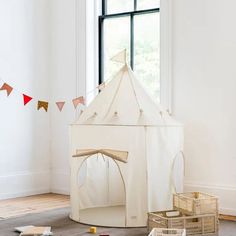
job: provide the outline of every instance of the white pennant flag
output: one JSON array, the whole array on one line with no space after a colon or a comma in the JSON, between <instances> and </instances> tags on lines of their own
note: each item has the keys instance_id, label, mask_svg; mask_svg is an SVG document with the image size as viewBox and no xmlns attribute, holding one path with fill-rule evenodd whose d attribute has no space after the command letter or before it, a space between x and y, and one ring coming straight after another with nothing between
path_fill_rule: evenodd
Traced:
<instances>
[{"instance_id":1,"label":"white pennant flag","mask_svg":"<svg viewBox=\"0 0 236 236\"><path fill-rule=\"evenodd\" d=\"M126 49L123 50L116 55L111 58L111 61L117 62L121 63L126 64L127 60L126 61L127 56Z\"/></svg>"},{"instance_id":2,"label":"white pennant flag","mask_svg":"<svg viewBox=\"0 0 236 236\"><path fill-rule=\"evenodd\" d=\"M97 87L101 92L105 87L106 86L105 82L102 83L97 86Z\"/></svg>"}]
</instances>

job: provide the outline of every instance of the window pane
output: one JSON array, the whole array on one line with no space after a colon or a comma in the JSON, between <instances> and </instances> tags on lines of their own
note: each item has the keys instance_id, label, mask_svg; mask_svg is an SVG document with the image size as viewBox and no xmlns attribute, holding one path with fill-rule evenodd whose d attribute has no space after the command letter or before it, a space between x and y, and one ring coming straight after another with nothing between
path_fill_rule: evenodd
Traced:
<instances>
[{"instance_id":1,"label":"window pane","mask_svg":"<svg viewBox=\"0 0 236 236\"><path fill-rule=\"evenodd\" d=\"M134 0L107 0L107 14L119 13L123 12L132 11L134 10Z\"/></svg>"},{"instance_id":2,"label":"window pane","mask_svg":"<svg viewBox=\"0 0 236 236\"><path fill-rule=\"evenodd\" d=\"M135 37L134 42L135 47L134 70L137 77L141 82L146 89L155 100L160 101L160 41L159 37L160 33L159 20L159 13L150 13L152 14L139 15L134 17L134 29Z\"/></svg>"},{"instance_id":3,"label":"window pane","mask_svg":"<svg viewBox=\"0 0 236 236\"><path fill-rule=\"evenodd\" d=\"M155 8L159 8L160 6L160 0L137 0L137 10L150 9Z\"/></svg>"},{"instance_id":4,"label":"window pane","mask_svg":"<svg viewBox=\"0 0 236 236\"><path fill-rule=\"evenodd\" d=\"M114 62L110 60L112 57L121 51L125 49L129 52L130 44L130 18L128 17L122 17L118 18L106 19L104 22L104 79L105 81L115 75L118 71L123 65L119 63ZM129 59L129 54L128 56L128 61Z\"/></svg>"}]
</instances>

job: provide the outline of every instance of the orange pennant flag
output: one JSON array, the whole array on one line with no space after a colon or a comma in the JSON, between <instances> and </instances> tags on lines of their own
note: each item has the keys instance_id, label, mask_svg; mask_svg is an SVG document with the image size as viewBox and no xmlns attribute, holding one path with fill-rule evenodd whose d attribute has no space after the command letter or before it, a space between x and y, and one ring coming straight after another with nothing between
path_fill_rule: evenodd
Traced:
<instances>
[{"instance_id":1,"label":"orange pennant flag","mask_svg":"<svg viewBox=\"0 0 236 236\"><path fill-rule=\"evenodd\" d=\"M79 97L72 100L72 101L74 105L75 109L76 109L79 104L81 104L85 105L85 100L83 96L81 96Z\"/></svg>"},{"instance_id":2,"label":"orange pennant flag","mask_svg":"<svg viewBox=\"0 0 236 236\"><path fill-rule=\"evenodd\" d=\"M65 102L56 102L57 108L58 106L59 111L63 111L62 110L65 104Z\"/></svg>"},{"instance_id":3,"label":"orange pennant flag","mask_svg":"<svg viewBox=\"0 0 236 236\"><path fill-rule=\"evenodd\" d=\"M48 109L48 102L42 101L38 101L37 111L38 109L39 111L42 107L47 113Z\"/></svg>"},{"instance_id":4,"label":"orange pennant flag","mask_svg":"<svg viewBox=\"0 0 236 236\"><path fill-rule=\"evenodd\" d=\"M8 97L11 93L13 89L11 86L6 83L4 83L0 89L1 90L6 90L7 94Z\"/></svg>"}]
</instances>

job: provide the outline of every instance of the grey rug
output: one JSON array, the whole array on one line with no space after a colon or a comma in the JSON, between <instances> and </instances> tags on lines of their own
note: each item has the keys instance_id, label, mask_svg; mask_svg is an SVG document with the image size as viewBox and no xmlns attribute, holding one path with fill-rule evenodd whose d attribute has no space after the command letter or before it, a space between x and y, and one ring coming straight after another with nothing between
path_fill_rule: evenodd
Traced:
<instances>
[{"instance_id":1,"label":"grey rug","mask_svg":"<svg viewBox=\"0 0 236 236\"><path fill-rule=\"evenodd\" d=\"M69 215L69 208L62 208L41 213L31 214L15 218L4 220L0 220L0 236L15 236L20 235L12 230L16 227L27 225L44 226L51 226L53 231L54 235L59 236L75 236L88 235L92 236L88 232L89 226L76 223L69 219L68 215ZM132 228L126 229L108 228L98 227L96 236L102 233L107 233L111 236L143 236L147 235L146 228ZM220 236L236 236L236 222L222 221L220 223Z\"/></svg>"}]
</instances>

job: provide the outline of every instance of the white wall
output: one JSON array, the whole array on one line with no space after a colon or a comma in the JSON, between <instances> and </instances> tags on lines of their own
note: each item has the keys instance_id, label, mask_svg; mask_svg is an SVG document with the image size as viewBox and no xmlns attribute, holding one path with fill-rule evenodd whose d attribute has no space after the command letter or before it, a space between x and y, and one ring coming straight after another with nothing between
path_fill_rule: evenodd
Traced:
<instances>
[{"instance_id":1,"label":"white wall","mask_svg":"<svg viewBox=\"0 0 236 236\"><path fill-rule=\"evenodd\" d=\"M187 158L187 166L185 186L186 190L199 190L219 195L222 212L229 214L236 214L236 204L234 200L236 196L236 175L234 169L236 162L236 151L233 136L236 127L235 123L236 113L234 108L236 81L234 77L234 56L236 52L236 33L233 29L235 20L234 9L236 3L232 0L228 0L222 5L218 0L174 0L173 5L172 25L173 61L173 112L176 117L185 124L185 151ZM91 38L85 28L86 24L92 23L86 18L85 1L77 1L54 0L53 28L54 32L53 40L54 56L53 97L63 94L67 99L73 94L82 94L86 91L85 78L92 82L92 76L89 72L91 59L85 56L91 49L87 47L91 45ZM69 109L65 114L58 114L58 111L54 111L52 129L52 189L57 192L69 193L68 140L68 125L76 115ZM76 49L78 57L72 53ZM89 86L92 88L94 82Z\"/></svg>"},{"instance_id":2,"label":"white wall","mask_svg":"<svg viewBox=\"0 0 236 236\"><path fill-rule=\"evenodd\" d=\"M97 68L92 62L97 56L93 49L98 44L93 39L96 31L86 29L86 25L93 25L93 0L0 0L0 77L21 92L51 102L48 113L36 110L36 99L23 108L21 95L13 92L8 99L4 92L0 92L0 190L0 199L11 197L28 195L37 193L50 192L69 193L69 125L78 117L80 110L75 111L71 100L77 96L86 95L86 91L91 91L96 85L95 75ZM55 101L67 101L62 112L57 109ZM94 93L90 93L88 99L90 100ZM86 85L86 78L90 79ZM90 14L86 14L88 9Z\"/></svg>"},{"instance_id":3,"label":"white wall","mask_svg":"<svg viewBox=\"0 0 236 236\"><path fill-rule=\"evenodd\" d=\"M96 32L92 30L94 21L93 6L93 0L52 0L52 38L51 42L52 46L52 68L51 87L52 97L55 101L62 98L67 101L65 108L61 114L55 106L51 115L51 155L52 161L51 165L52 169L51 176L52 180L51 187L51 191L59 193L69 193L69 187L70 183L69 178L70 173L69 166L69 124L73 123L80 113L81 105L76 112L72 104L71 100L78 96L85 96L89 101L94 93L89 93L89 96L86 96L87 92L95 88L96 84L96 66L93 61L97 55L94 51L96 43L94 40ZM90 14L86 14L88 10Z\"/></svg>"},{"instance_id":4,"label":"white wall","mask_svg":"<svg viewBox=\"0 0 236 236\"><path fill-rule=\"evenodd\" d=\"M48 100L55 101L62 99L67 101L64 110L60 113L55 106L51 108L50 115L42 111L35 111L36 102L29 103L26 107L22 107L22 98L16 93L11 94L8 99L2 91L0 96L0 198L10 197L50 191L65 193L69 193L69 165L68 160L69 140L68 125L78 116L72 106L71 99L79 95L85 95L85 91L90 91L95 84L92 80L94 76L89 62L92 57L91 50L94 46L91 37L96 37L96 33L86 30L85 25L93 24L87 16L85 0L20 0L0 0L0 76L21 91ZM186 190L198 190L215 193L220 196L221 204L224 213L231 214L236 214L236 173L234 169L236 165L236 151L234 140L236 113L234 103L236 99L236 81L235 77L236 33L234 29L235 16L234 11L236 4L234 0L226 0L223 5L220 0L173 0L173 39L173 112L176 117L185 124L185 152L187 157ZM85 84L86 76L91 83ZM87 8L91 7L87 0ZM86 57L86 52L91 54Z\"/></svg>"},{"instance_id":5,"label":"white wall","mask_svg":"<svg viewBox=\"0 0 236 236\"><path fill-rule=\"evenodd\" d=\"M71 101L75 97L77 96L77 75L76 46L77 48L76 39L76 33L75 28L76 24L75 5L75 1L67 0L52 0L52 37L51 41L52 47L52 70L53 72L51 80L51 87L52 97L54 100L63 99L67 102L62 112L59 112L55 106L51 115L51 142L52 174L51 172L52 180L52 191L59 193L69 193L69 125L75 118L76 114Z\"/></svg>"},{"instance_id":6,"label":"white wall","mask_svg":"<svg viewBox=\"0 0 236 236\"><path fill-rule=\"evenodd\" d=\"M236 74L235 70L236 40L235 22L236 18L235 12L236 4L234 0L221 1L217 0L173 0L173 112L176 117L185 124L185 152L187 159L187 168L185 185L187 190L199 190L216 194L220 197L220 206L223 213L236 215L236 149L235 144L236 122L236 110L235 106L236 96Z\"/></svg>"},{"instance_id":7,"label":"white wall","mask_svg":"<svg viewBox=\"0 0 236 236\"><path fill-rule=\"evenodd\" d=\"M15 90L7 99L5 92L0 92L0 199L9 197L20 196L50 191L50 165L49 130L49 115L43 111L36 111L36 100L23 107L23 98ZM48 23L50 7L48 0L0 0L0 77L18 90L27 94L36 96L42 99L49 99L49 48L50 24Z\"/></svg>"}]
</instances>

